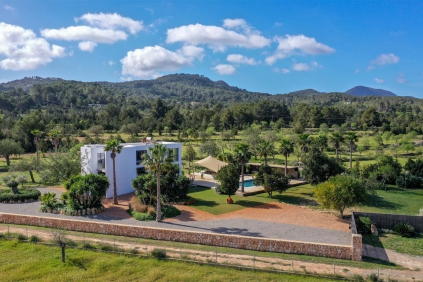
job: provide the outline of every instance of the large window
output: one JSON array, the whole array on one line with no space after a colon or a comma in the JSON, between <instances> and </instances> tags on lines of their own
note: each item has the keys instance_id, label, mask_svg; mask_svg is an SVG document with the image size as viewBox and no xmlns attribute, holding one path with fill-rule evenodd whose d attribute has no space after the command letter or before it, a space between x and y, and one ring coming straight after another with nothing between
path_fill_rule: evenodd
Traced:
<instances>
[{"instance_id":1,"label":"large window","mask_svg":"<svg viewBox=\"0 0 423 282\"><path fill-rule=\"evenodd\" d=\"M143 162L144 158L143 160L143 155L146 154L147 154L147 150L139 150L141 151L136 151L136 164L139 165Z\"/></svg>"},{"instance_id":2,"label":"large window","mask_svg":"<svg viewBox=\"0 0 423 282\"><path fill-rule=\"evenodd\" d=\"M105 168L105 153L97 153L97 169L100 170L104 170Z\"/></svg>"},{"instance_id":3,"label":"large window","mask_svg":"<svg viewBox=\"0 0 423 282\"><path fill-rule=\"evenodd\" d=\"M179 149L177 148L170 148L172 149L168 149L168 154L170 158L171 158L173 162L175 162L179 161Z\"/></svg>"},{"instance_id":4,"label":"large window","mask_svg":"<svg viewBox=\"0 0 423 282\"><path fill-rule=\"evenodd\" d=\"M138 167L140 168L136 168L137 176L144 174L146 174L146 170L145 167Z\"/></svg>"}]
</instances>

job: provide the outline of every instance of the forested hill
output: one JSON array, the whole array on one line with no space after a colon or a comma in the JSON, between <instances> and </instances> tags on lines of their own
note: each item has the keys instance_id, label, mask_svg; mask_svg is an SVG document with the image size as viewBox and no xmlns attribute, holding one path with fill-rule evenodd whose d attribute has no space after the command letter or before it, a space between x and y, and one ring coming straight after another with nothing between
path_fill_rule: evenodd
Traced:
<instances>
[{"instance_id":1,"label":"forested hill","mask_svg":"<svg viewBox=\"0 0 423 282\"><path fill-rule=\"evenodd\" d=\"M49 78L31 77L0 84L0 110L14 111L23 113L32 108L43 108L55 105L64 108L87 108L91 104L108 104L112 103L121 106L131 103L142 109L148 108L155 99L161 98L171 105L184 105L212 107L218 103L225 107L241 103L255 103L262 100L275 101L291 107L301 103L320 106L335 106L352 105L362 109L372 106L383 110L393 104L423 106L423 100L410 97L380 97L370 96L362 97L352 96L345 93L324 93L311 89L297 91L286 94L279 94L271 95L266 93L252 92L234 86L230 86L224 81L213 81L206 77L200 75L175 74L165 76L152 80L141 80L115 83L109 82L82 82L65 80L58 78Z\"/></svg>"}]
</instances>

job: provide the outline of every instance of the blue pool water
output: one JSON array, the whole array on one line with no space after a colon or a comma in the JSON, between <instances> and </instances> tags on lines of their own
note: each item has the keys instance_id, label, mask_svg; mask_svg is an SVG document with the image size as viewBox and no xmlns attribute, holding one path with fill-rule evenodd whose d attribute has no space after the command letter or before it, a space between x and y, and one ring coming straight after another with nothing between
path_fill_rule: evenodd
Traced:
<instances>
[{"instance_id":1,"label":"blue pool water","mask_svg":"<svg viewBox=\"0 0 423 282\"><path fill-rule=\"evenodd\" d=\"M244 187L250 187L255 186L252 179L250 180L245 180L244 183ZM239 182L239 186L243 185L241 184L243 183Z\"/></svg>"}]
</instances>

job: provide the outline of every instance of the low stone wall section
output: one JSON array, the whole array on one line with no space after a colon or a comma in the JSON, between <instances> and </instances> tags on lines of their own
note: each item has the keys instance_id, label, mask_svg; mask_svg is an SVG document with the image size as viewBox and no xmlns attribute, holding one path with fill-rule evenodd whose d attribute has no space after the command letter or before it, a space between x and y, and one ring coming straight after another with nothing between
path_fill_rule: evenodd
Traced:
<instances>
[{"instance_id":1,"label":"low stone wall section","mask_svg":"<svg viewBox=\"0 0 423 282\"><path fill-rule=\"evenodd\" d=\"M75 220L21 215L16 214L0 213L0 223L9 224L17 224L39 226L53 228L62 228L67 230L84 232L105 234L121 236L153 239L216 246L262 251L297 254L345 259L361 260L361 243L360 246L360 254L356 248L355 249L353 244L359 242L353 238L350 246L310 243L264 238L211 233L164 229L148 227L114 224ZM361 235L359 241L361 242Z\"/></svg>"}]
</instances>

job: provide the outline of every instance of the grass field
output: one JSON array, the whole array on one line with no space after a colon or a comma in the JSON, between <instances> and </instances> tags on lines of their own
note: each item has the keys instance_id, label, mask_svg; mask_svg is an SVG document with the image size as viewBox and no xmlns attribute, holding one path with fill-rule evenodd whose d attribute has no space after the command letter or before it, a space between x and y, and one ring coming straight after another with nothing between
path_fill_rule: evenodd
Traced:
<instances>
[{"instance_id":1,"label":"grass field","mask_svg":"<svg viewBox=\"0 0 423 282\"><path fill-rule=\"evenodd\" d=\"M140 258L121 255L111 254L67 248L67 263L62 263L60 259L60 248L10 241L0 240L0 281L123 281L232 281L332 281L327 278L320 278L242 270L172 261L168 261L146 258Z\"/></svg>"},{"instance_id":2,"label":"grass field","mask_svg":"<svg viewBox=\"0 0 423 282\"><path fill-rule=\"evenodd\" d=\"M290 188L281 194L277 193L271 198L265 193L246 197L232 196L235 203L231 205L226 203L227 196L215 193L214 190L208 188L196 187L191 188L189 195L197 199L197 203L192 207L217 215L245 208L275 201L298 205L305 205L315 209L320 209L313 195L314 191L314 187L309 184L304 185ZM355 211L415 215L419 215L419 210L423 208L423 189L403 189L388 185L388 191L381 190L377 190L374 195L369 195L366 203L355 207L351 210Z\"/></svg>"},{"instance_id":3,"label":"grass field","mask_svg":"<svg viewBox=\"0 0 423 282\"><path fill-rule=\"evenodd\" d=\"M369 235L363 235L363 243L375 246L376 247L384 248L394 250L401 253L418 256L423 256L423 235L419 235L415 237L411 238L406 238L393 234L389 234L383 233L376 237Z\"/></svg>"}]
</instances>

